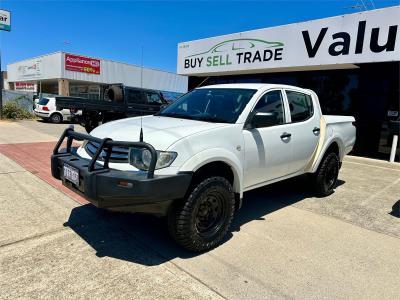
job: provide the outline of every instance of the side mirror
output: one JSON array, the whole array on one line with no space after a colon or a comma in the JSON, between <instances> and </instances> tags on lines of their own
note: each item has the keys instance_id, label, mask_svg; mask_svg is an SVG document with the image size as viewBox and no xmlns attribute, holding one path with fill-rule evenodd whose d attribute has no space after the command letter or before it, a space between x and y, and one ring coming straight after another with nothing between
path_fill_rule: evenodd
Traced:
<instances>
[{"instance_id":1,"label":"side mirror","mask_svg":"<svg viewBox=\"0 0 400 300\"><path fill-rule=\"evenodd\" d=\"M277 124L278 122L277 117L275 113L265 112L256 112L253 116L250 124L251 126L251 128L258 128L272 126Z\"/></svg>"}]
</instances>

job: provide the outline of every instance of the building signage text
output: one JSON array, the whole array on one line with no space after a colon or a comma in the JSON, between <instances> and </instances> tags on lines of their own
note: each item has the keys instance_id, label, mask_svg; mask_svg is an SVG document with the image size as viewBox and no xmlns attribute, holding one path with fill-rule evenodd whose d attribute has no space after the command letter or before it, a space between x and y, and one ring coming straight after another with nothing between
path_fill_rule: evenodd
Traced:
<instances>
[{"instance_id":1,"label":"building signage text","mask_svg":"<svg viewBox=\"0 0 400 300\"><path fill-rule=\"evenodd\" d=\"M11 29L11 16L9 11L4 10L0 10L0 30L10 31Z\"/></svg>"},{"instance_id":2,"label":"building signage text","mask_svg":"<svg viewBox=\"0 0 400 300\"><path fill-rule=\"evenodd\" d=\"M87 73L92 74L96 74L96 75L100 74L100 60L98 59L91 58L70 54L65 54L65 70L79 72Z\"/></svg>"},{"instance_id":3,"label":"building signage text","mask_svg":"<svg viewBox=\"0 0 400 300\"><path fill-rule=\"evenodd\" d=\"M33 78L40 77L42 74L42 61L40 60L35 60L37 61L32 61L26 64L18 66L17 73L18 71L18 77L21 78Z\"/></svg>"},{"instance_id":4,"label":"building signage text","mask_svg":"<svg viewBox=\"0 0 400 300\"><path fill-rule=\"evenodd\" d=\"M397 25L389 26L387 37L380 37L380 27L371 28L371 33L369 39L369 48L371 52L378 53L385 51L394 51L398 27ZM342 31L332 34L332 42L328 49L328 54L332 56L345 55L350 55L351 35L347 32ZM309 57L311 58L315 57L326 34L329 28L324 26L320 31L316 41L312 43L308 30L302 31L305 46ZM356 45L354 50L354 54L362 54L364 47L366 21L360 21L358 24L358 28L356 38ZM383 40L382 44L379 44L379 40Z\"/></svg>"},{"instance_id":5,"label":"building signage text","mask_svg":"<svg viewBox=\"0 0 400 300\"><path fill-rule=\"evenodd\" d=\"M207 67L215 67L236 64L238 65L243 64L249 64L257 62L266 62L272 60L282 60L282 53L284 44L280 42L272 42L264 40L247 38L245 39L235 39L229 40L216 44L207 51L187 56L184 61L184 68L192 68L201 67L203 63Z\"/></svg>"},{"instance_id":6,"label":"building signage text","mask_svg":"<svg viewBox=\"0 0 400 300\"><path fill-rule=\"evenodd\" d=\"M373 62L400 61L400 17L400 6L388 8L295 24L244 32L194 41L181 43L178 46L178 73L184 75L211 75L241 73L248 73L253 70L258 72L284 68L298 70L306 70L315 65L319 69L326 65L368 63Z\"/></svg>"},{"instance_id":7,"label":"building signage text","mask_svg":"<svg viewBox=\"0 0 400 300\"><path fill-rule=\"evenodd\" d=\"M36 92L37 86L36 84L28 82L15 82L15 90L23 91L27 91Z\"/></svg>"}]
</instances>

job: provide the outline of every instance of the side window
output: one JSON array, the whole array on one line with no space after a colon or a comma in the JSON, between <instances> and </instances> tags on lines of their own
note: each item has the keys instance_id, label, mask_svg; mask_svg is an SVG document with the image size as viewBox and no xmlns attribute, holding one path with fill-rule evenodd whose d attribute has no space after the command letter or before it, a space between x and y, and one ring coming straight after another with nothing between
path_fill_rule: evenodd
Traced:
<instances>
[{"instance_id":1,"label":"side window","mask_svg":"<svg viewBox=\"0 0 400 300\"><path fill-rule=\"evenodd\" d=\"M290 110L291 114L291 118L292 122L299 122L304 121L311 117L313 114L313 108L312 99L310 95L305 94L293 91L286 91L286 93L288 100Z\"/></svg>"},{"instance_id":2,"label":"side window","mask_svg":"<svg viewBox=\"0 0 400 300\"><path fill-rule=\"evenodd\" d=\"M147 98L147 103L149 104L158 105L162 105L163 103L161 98L159 94L155 92L145 92L145 94Z\"/></svg>"},{"instance_id":3,"label":"side window","mask_svg":"<svg viewBox=\"0 0 400 300\"><path fill-rule=\"evenodd\" d=\"M285 123L284 108L282 96L281 91L275 90L277 91L273 91L269 92L262 96L262 97L258 102L254 110L257 112L268 113L272 114L274 119L273 120L272 124L270 126L283 124Z\"/></svg>"},{"instance_id":4,"label":"side window","mask_svg":"<svg viewBox=\"0 0 400 300\"><path fill-rule=\"evenodd\" d=\"M135 90L128 90L127 101L130 104L142 104L146 103L144 101L143 93L141 91Z\"/></svg>"}]
</instances>

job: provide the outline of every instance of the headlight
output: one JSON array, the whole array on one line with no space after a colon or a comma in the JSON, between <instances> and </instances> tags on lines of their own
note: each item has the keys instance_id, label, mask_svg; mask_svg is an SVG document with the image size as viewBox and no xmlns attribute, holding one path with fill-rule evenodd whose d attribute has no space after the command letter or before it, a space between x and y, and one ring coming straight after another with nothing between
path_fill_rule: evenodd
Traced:
<instances>
[{"instance_id":1,"label":"headlight","mask_svg":"<svg viewBox=\"0 0 400 300\"><path fill-rule=\"evenodd\" d=\"M133 166L140 170L148 170L150 165L151 159L151 153L148 149L135 148L131 148L129 152L129 163ZM166 168L166 167L170 166L177 156L177 153L175 152L155 151L157 152L157 156L156 169Z\"/></svg>"}]
</instances>

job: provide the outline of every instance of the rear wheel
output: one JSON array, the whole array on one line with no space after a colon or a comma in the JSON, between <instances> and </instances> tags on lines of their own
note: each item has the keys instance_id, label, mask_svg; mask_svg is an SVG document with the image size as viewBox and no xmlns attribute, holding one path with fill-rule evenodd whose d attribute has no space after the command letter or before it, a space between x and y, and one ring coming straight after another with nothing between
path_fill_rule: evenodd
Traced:
<instances>
[{"instance_id":1,"label":"rear wheel","mask_svg":"<svg viewBox=\"0 0 400 300\"><path fill-rule=\"evenodd\" d=\"M53 113L50 118L50 121L53 123L57 124L61 123L63 119L61 115L62 114L57 113Z\"/></svg>"},{"instance_id":2,"label":"rear wheel","mask_svg":"<svg viewBox=\"0 0 400 300\"><path fill-rule=\"evenodd\" d=\"M331 153L326 154L322 160L317 171L312 178L316 193L319 196L327 196L333 193L333 190L336 184L338 178L339 168L339 164L340 164L338 155L333 152L329 152Z\"/></svg>"},{"instance_id":3,"label":"rear wheel","mask_svg":"<svg viewBox=\"0 0 400 300\"><path fill-rule=\"evenodd\" d=\"M190 251L202 251L210 249L220 244L222 240L228 231L233 217L235 203L233 190L231 185L224 177L210 177L200 182L192 191L186 199L173 206L168 215L168 225L170 234L176 241L180 245Z\"/></svg>"}]
</instances>

